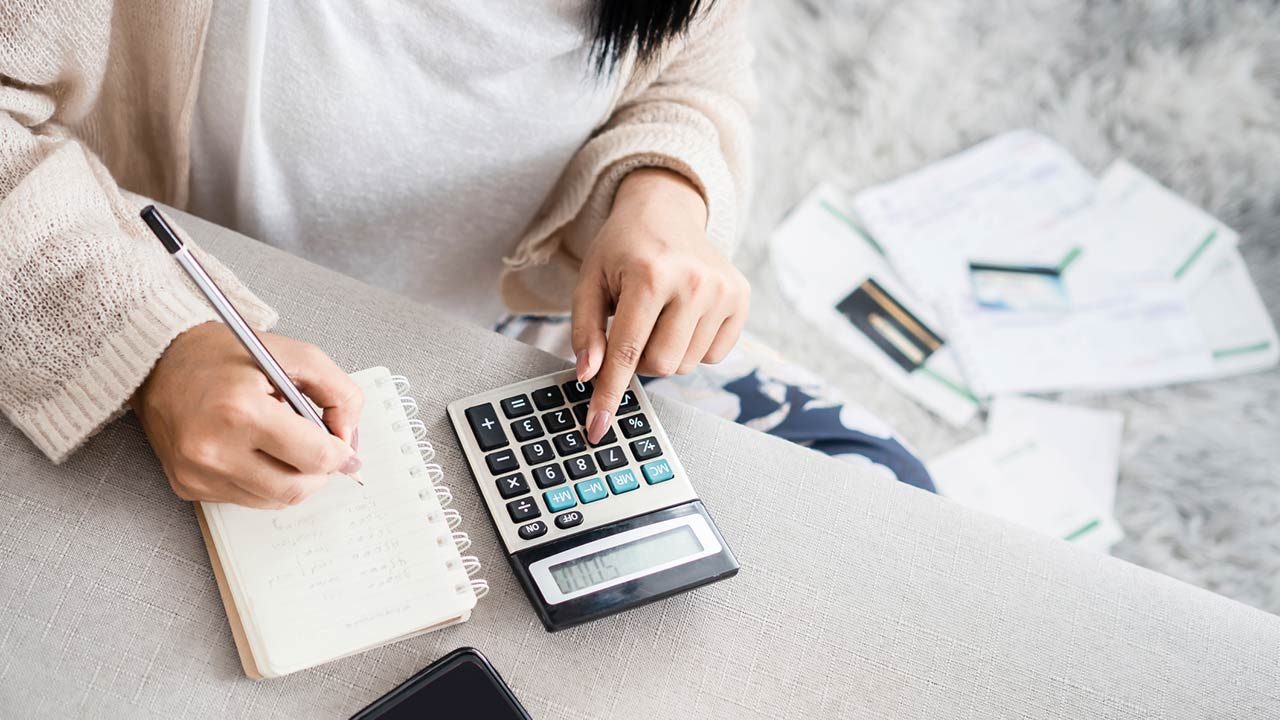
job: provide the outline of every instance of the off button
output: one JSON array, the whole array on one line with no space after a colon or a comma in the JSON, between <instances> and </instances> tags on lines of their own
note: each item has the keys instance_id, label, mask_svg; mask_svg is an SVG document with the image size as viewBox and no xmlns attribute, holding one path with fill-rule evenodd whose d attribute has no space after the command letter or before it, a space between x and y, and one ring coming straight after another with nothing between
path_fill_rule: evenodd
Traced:
<instances>
[{"instance_id":1,"label":"off button","mask_svg":"<svg viewBox=\"0 0 1280 720\"><path fill-rule=\"evenodd\" d=\"M583 522L583 515L578 511L572 511L556 516L555 521L556 526L561 529L567 529L578 525Z\"/></svg>"}]
</instances>

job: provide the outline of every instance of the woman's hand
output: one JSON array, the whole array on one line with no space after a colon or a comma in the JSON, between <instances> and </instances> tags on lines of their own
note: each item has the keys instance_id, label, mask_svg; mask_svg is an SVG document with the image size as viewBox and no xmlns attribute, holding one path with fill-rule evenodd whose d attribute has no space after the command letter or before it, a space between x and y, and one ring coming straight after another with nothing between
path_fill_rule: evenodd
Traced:
<instances>
[{"instance_id":1,"label":"woman's hand","mask_svg":"<svg viewBox=\"0 0 1280 720\"><path fill-rule=\"evenodd\" d=\"M292 339L263 333L260 338L297 386L323 409L324 419L336 437L300 416L275 393L275 389L225 325L209 322L185 331L171 343L131 402L176 494L184 500L230 502L257 508L280 508L298 503L322 487L333 472L356 472L361 462L355 457L356 427L364 397L358 386L318 348Z\"/></svg>"},{"instance_id":2,"label":"woman's hand","mask_svg":"<svg viewBox=\"0 0 1280 720\"><path fill-rule=\"evenodd\" d=\"M642 169L631 172L619 186L610 215L583 261L581 276L573 295L572 338L579 381L595 379L595 388L586 420L588 442L595 443L604 435L633 374L660 376L688 373L701 362L714 363L723 359L736 343L746 319L750 289L743 275L705 237L706 207L698 191L680 175L663 169ZM609 315L615 318L606 336Z\"/></svg>"}]
</instances>

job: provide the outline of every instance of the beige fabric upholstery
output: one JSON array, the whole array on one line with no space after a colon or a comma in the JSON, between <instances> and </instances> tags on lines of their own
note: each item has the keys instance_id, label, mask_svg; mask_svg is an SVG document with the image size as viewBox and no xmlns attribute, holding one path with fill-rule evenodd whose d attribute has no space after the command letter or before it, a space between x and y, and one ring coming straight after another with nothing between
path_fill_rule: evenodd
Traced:
<instances>
[{"instance_id":1,"label":"beige fabric upholstery","mask_svg":"<svg viewBox=\"0 0 1280 720\"><path fill-rule=\"evenodd\" d=\"M61 466L54 466L14 426L0 423L0 710L4 717L345 717L458 645L477 646L493 661L537 719L561 718L1267 718L1280 714L1280 619L1115 559L1094 555L962 509L937 497L865 476L854 467L655 397L663 421L694 482L743 567L735 579L556 635L543 631L505 562L445 418L446 401L560 367L555 359L480 329L458 327L440 315L180 214L185 228L282 315L281 330L325 347L348 370L382 363L408 376L492 589L468 623L273 681L256 683L243 677L191 507L172 496L137 424L131 417L113 423Z\"/></svg>"}]
</instances>

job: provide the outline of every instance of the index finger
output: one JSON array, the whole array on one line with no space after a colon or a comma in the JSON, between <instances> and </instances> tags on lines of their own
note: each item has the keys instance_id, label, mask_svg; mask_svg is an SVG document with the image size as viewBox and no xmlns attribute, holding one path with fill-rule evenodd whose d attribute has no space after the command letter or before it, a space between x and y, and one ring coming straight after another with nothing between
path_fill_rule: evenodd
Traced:
<instances>
[{"instance_id":1,"label":"index finger","mask_svg":"<svg viewBox=\"0 0 1280 720\"><path fill-rule=\"evenodd\" d=\"M594 445L606 434L609 424L633 376L663 304L655 295L644 291L624 292L619 299L612 327L608 335L605 355L600 372L597 376L586 423L588 441Z\"/></svg>"},{"instance_id":2,"label":"index finger","mask_svg":"<svg viewBox=\"0 0 1280 720\"><path fill-rule=\"evenodd\" d=\"M321 350L315 346L287 339L277 348L271 349L299 389L323 410L323 417L328 428L345 442L351 443L364 403L363 393L357 384Z\"/></svg>"}]
</instances>

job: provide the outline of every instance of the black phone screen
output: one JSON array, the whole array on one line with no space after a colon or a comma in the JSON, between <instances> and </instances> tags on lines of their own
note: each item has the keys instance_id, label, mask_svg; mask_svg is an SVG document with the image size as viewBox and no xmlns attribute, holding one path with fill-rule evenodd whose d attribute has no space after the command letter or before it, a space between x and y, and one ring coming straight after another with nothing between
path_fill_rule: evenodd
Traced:
<instances>
[{"instance_id":1,"label":"black phone screen","mask_svg":"<svg viewBox=\"0 0 1280 720\"><path fill-rule=\"evenodd\" d=\"M420 720L455 717L483 720L526 720L529 716L525 713L496 672L478 652L467 649L445 657L354 717L363 720Z\"/></svg>"}]
</instances>

